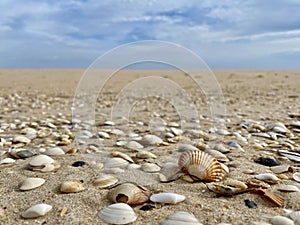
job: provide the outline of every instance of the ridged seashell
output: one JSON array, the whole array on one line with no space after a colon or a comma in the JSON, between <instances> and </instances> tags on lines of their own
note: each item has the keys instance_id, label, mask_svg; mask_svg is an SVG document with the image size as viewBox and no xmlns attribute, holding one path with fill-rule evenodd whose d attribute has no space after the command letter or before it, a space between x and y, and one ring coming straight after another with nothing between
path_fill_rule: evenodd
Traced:
<instances>
[{"instance_id":1,"label":"ridged seashell","mask_svg":"<svg viewBox=\"0 0 300 225\"><path fill-rule=\"evenodd\" d=\"M206 149L208 150L203 151L209 154L219 161L222 162L228 162L229 160L224 154L216 150L210 149Z\"/></svg>"},{"instance_id":2,"label":"ridged seashell","mask_svg":"<svg viewBox=\"0 0 300 225\"><path fill-rule=\"evenodd\" d=\"M20 190L30 190L38 187L44 184L45 182L46 181L42 178L27 178L27 180L26 178L20 187Z\"/></svg>"},{"instance_id":3,"label":"ridged seashell","mask_svg":"<svg viewBox=\"0 0 300 225\"><path fill-rule=\"evenodd\" d=\"M277 189L277 190L285 192L299 192L300 190L299 188L293 185L280 185Z\"/></svg>"},{"instance_id":4,"label":"ridged seashell","mask_svg":"<svg viewBox=\"0 0 300 225\"><path fill-rule=\"evenodd\" d=\"M111 224L127 224L133 222L137 219L137 217L135 213L131 207L127 204L123 203L115 203L117 204L113 204L105 208L98 213L99 218L105 222Z\"/></svg>"},{"instance_id":5,"label":"ridged seashell","mask_svg":"<svg viewBox=\"0 0 300 225\"><path fill-rule=\"evenodd\" d=\"M148 201L151 194L151 192L145 188L141 186L138 186L132 183L124 183L115 187L109 191L108 195L108 199L113 202L116 203L125 203L129 205L137 205L142 204Z\"/></svg>"},{"instance_id":6,"label":"ridged seashell","mask_svg":"<svg viewBox=\"0 0 300 225\"><path fill-rule=\"evenodd\" d=\"M162 143L164 141L161 138L155 135L148 134L144 136L143 137L143 138L141 142L143 145L144 146L149 146L158 145Z\"/></svg>"},{"instance_id":7,"label":"ridged seashell","mask_svg":"<svg viewBox=\"0 0 300 225\"><path fill-rule=\"evenodd\" d=\"M285 201L284 202L284 198L280 195L268 190L264 189L258 189L251 192L257 194L261 196L273 204L279 207L281 207L283 206Z\"/></svg>"},{"instance_id":8,"label":"ridged seashell","mask_svg":"<svg viewBox=\"0 0 300 225\"><path fill-rule=\"evenodd\" d=\"M219 181L223 179L226 173L219 162L214 158L208 154L199 150L194 150L196 151L187 151L182 153L178 161L178 165L181 170L185 173L190 175L194 178L199 180L208 181Z\"/></svg>"},{"instance_id":9,"label":"ridged seashell","mask_svg":"<svg viewBox=\"0 0 300 225\"><path fill-rule=\"evenodd\" d=\"M126 167L129 163L128 161L122 158L116 157L118 158L112 158L108 159L105 163L105 167L108 168L113 168L120 167L118 168Z\"/></svg>"},{"instance_id":10,"label":"ridged seashell","mask_svg":"<svg viewBox=\"0 0 300 225\"><path fill-rule=\"evenodd\" d=\"M300 182L300 172L297 172L293 174L293 179L298 182Z\"/></svg>"},{"instance_id":11,"label":"ridged seashell","mask_svg":"<svg viewBox=\"0 0 300 225\"><path fill-rule=\"evenodd\" d=\"M271 169L273 173L278 174L284 173L287 172L292 172L293 170L291 166L289 165L283 165L279 166L275 166L270 168Z\"/></svg>"},{"instance_id":12,"label":"ridged seashell","mask_svg":"<svg viewBox=\"0 0 300 225\"><path fill-rule=\"evenodd\" d=\"M42 128L37 132L38 136L39 137L43 138L51 135L52 133L52 129L48 128Z\"/></svg>"},{"instance_id":13,"label":"ridged seashell","mask_svg":"<svg viewBox=\"0 0 300 225\"><path fill-rule=\"evenodd\" d=\"M141 169L145 172L151 173L158 172L162 169L157 165L153 163L148 163L146 162L142 164Z\"/></svg>"},{"instance_id":14,"label":"ridged seashell","mask_svg":"<svg viewBox=\"0 0 300 225\"><path fill-rule=\"evenodd\" d=\"M136 157L140 159L146 159L151 158L156 159L157 157L156 155L148 151L138 151L140 152L136 153Z\"/></svg>"},{"instance_id":15,"label":"ridged seashell","mask_svg":"<svg viewBox=\"0 0 300 225\"><path fill-rule=\"evenodd\" d=\"M28 144L32 141L30 139L24 136L20 135L19 136L15 136L13 140L14 143L19 143Z\"/></svg>"},{"instance_id":16,"label":"ridged seashell","mask_svg":"<svg viewBox=\"0 0 300 225\"><path fill-rule=\"evenodd\" d=\"M22 213L22 217L25 218L36 218L42 216L43 216L47 213L52 209L52 206L47 204L37 204L33 206L32 206Z\"/></svg>"},{"instance_id":17,"label":"ridged seashell","mask_svg":"<svg viewBox=\"0 0 300 225\"><path fill-rule=\"evenodd\" d=\"M111 151L111 156L115 157L119 157L128 161L129 162L134 163L133 159L128 155L124 153L117 151L113 151L112 153Z\"/></svg>"},{"instance_id":18,"label":"ridged seashell","mask_svg":"<svg viewBox=\"0 0 300 225\"><path fill-rule=\"evenodd\" d=\"M271 221L272 225L294 225L294 224L293 220L290 219L286 217L280 216L275 216L273 217L272 217L270 221Z\"/></svg>"},{"instance_id":19,"label":"ridged seashell","mask_svg":"<svg viewBox=\"0 0 300 225\"><path fill-rule=\"evenodd\" d=\"M277 182L281 180L276 176L273 174L267 173L263 173L265 174L259 174L254 176L255 179L256 177L256 179L264 181L268 183L273 184L277 183Z\"/></svg>"},{"instance_id":20,"label":"ridged seashell","mask_svg":"<svg viewBox=\"0 0 300 225\"><path fill-rule=\"evenodd\" d=\"M38 166L42 166L47 164L51 164L55 161L52 158L46 155L39 155L35 157L29 162L30 167L31 166L38 167Z\"/></svg>"},{"instance_id":21,"label":"ridged seashell","mask_svg":"<svg viewBox=\"0 0 300 225\"><path fill-rule=\"evenodd\" d=\"M174 193L157 193L159 194L154 194L150 196L150 200L153 202L163 203L168 204L176 204L185 200L185 196Z\"/></svg>"},{"instance_id":22,"label":"ridged seashell","mask_svg":"<svg viewBox=\"0 0 300 225\"><path fill-rule=\"evenodd\" d=\"M62 149L58 147L53 147L55 148L51 148L47 150L46 150L44 154L50 156L55 156L64 155L65 153Z\"/></svg>"},{"instance_id":23,"label":"ridged seashell","mask_svg":"<svg viewBox=\"0 0 300 225\"><path fill-rule=\"evenodd\" d=\"M207 184L208 189L218 194L225 196L230 196L244 192L248 188L246 184L244 182L236 180L231 179L227 179L227 180L220 183L211 183Z\"/></svg>"},{"instance_id":24,"label":"ridged seashell","mask_svg":"<svg viewBox=\"0 0 300 225\"><path fill-rule=\"evenodd\" d=\"M187 212L181 211L177 212L176 212L168 217L168 218L161 223L161 225L202 225L195 217L194 215Z\"/></svg>"},{"instance_id":25,"label":"ridged seashell","mask_svg":"<svg viewBox=\"0 0 300 225\"><path fill-rule=\"evenodd\" d=\"M291 160L291 161L300 162L300 154L295 152L291 152L286 150L278 150L278 153L283 156Z\"/></svg>"},{"instance_id":26,"label":"ridged seashell","mask_svg":"<svg viewBox=\"0 0 300 225\"><path fill-rule=\"evenodd\" d=\"M61 184L60 191L64 193L74 193L82 191L85 189L81 184L81 183L70 181L66 181Z\"/></svg>"},{"instance_id":27,"label":"ridged seashell","mask_svg":"<svg viewBox=\"0 0 300 225\"><path fill-rule=\"evenodd\" d=\"M93 183L94 186L102 188L105 188L110 186L113 185L118 182L118 179L115 177L111 175L106 174L102 174L101 176L96 179Z\"/></svg>"}]
</instances>

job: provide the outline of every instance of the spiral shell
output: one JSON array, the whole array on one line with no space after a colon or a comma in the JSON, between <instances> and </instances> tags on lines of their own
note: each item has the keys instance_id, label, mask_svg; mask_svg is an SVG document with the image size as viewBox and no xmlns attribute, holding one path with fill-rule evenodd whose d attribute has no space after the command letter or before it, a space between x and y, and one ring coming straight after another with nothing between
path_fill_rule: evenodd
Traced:
<instances>
[{"instance_id":1,"label":"spiral shell","mask_svg":"<svg viewBox=\"0 0 300 225\"><path fill-rule=\"evenodd\" d=\"M219 162L214 158L208 154L199 150L192 150L194 151L189 151L183 152L179 158L178 163L179 168L185 173L190 175L193 179L197 180L201 180L210 182L215 181L219 181L223 179L226 173Z\"/></svg>"}]
</instances>

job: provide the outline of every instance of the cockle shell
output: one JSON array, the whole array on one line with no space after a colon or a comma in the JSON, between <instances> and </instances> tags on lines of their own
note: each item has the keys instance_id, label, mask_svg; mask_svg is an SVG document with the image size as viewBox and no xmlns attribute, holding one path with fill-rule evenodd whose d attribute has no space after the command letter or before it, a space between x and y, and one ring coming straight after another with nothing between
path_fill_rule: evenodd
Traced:
<instances>
[{"instance_id":1,"label":"cockle shell","mask_svg":"<svg viewBox=\"0 0 300 225\"><path fill-rule=\"evenodd\" d=\"M128 205L124 203L115 203L117 204L113 204L105 208L98 213L99 218L105 222L111 224L127 224L133 222L138 218L132 208Z\"/></svg>"},{"instance_id":2,"label":"cockle shell","mask_svg":"<svg viewBox=\"0 0 300 225\"><path fill-rule=\"evenodd\" d=\"M21 186L20 185L20 190L30 190L38 187L44 184L45 182L45 180L41 178L31 178L33 177L25 179Z\"/></svg>"},{"instance_id":3,"label":"cockle shell","mask_svg":"<svg viewBox=\"0 0 300 225\"><path fill-rule=\"evenodd\" d=\"M137 205L142 204L148 201L151 194L149 190L144 187L135 185L136 184L130 183L124 183L115 187L109 191L108 195L108 199L113 202L116 203L126 203L129 205Z\"/></svg>"},{"instance_id":4,"label":"cockle shell","mask_svg":"<svg viewBox=\"0 0 300 225\"><path fill-rule=\"evenodd\" d=\"M195 217L194 215L187 212L181 211L177 212L176 212L168 217L168 218L161 223L161 225L202 225Z\"/></svg>"},{"instance_id":5,"label":"cockle shell","mask_svg":"<svg viewBox=\"0 0 300 225\"><path fill-rule=\"evenodd\" d=\"M214 181L219 181L223 179L226 173L219 162L214 158L208 154L199 150L196 150L192 151L187 151L182 153L178 161L178 165L181 170L185 173L191 175L194 179L198 180L209 181L209 182Z\"/></svg>"},{"instance_id":6,"label":"cockle shell","mask_svg":"<svg viewBox=\"0 0 300 225\"><path fill-rule=\"evenodd\" d=\"M111 175L105 174L103 174L99 176L93 183L93 185L97 187L104 188L108 187L118 182L118 179L115 177Z\"/></svg>"},{"instance_id":7,"label":"cockle shell","mask_svg":"<svg viewBox=\"0 0 300 225\"><path fill-rule=\"evenodd\" d=\"M70 181L66 181L61 184L60 191L64 193L74 193L82 191L85 189L81 184L81 183Z\"/></svg>"},{"instance_id":8,"label":"cockle shell","mask_svg":"<svg viewBox=\"0 0 300 225\"><path fill-rule=\"evenodd\" d=\"M37 204L33 206L32 206L22 213L22 217L25 218L36 218L42 216L43 216L47 213L52 209L52 206L47 204Z\"/></svg>"},{"instance_id":9,"label":"cockle shell","mask_svg":"<svg viewBox=\"0 0 300 225\"><path fill-rule=\"evenodd\" d=\"M185 200L185 196L174 193L157 193L159 194L154 194L150 196L150 200L153 202L163 203L168 204L176 204Z\"/></svg>"},{"instance_id":10,"label":"cockle shell","mask_svg":"<svg viewBox=\"0 0 300 225\"><path fill-rule=\"evenodd\" d=\"M208 189L218 194L225 196L230 196L244 192L248 188L246 184L244 182L237 180L231 179L227 179L227 180L220 183L211 183L207 184Z\"/></svg>"}]
</instances>

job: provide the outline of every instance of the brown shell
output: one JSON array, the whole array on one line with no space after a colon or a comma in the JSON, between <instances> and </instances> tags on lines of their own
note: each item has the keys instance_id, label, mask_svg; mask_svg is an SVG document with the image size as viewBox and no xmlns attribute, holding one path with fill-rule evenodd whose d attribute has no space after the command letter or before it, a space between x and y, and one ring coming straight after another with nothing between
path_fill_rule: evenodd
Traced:
<instances>
[{"instance_id":1,"label":"brown shell","mask_svg":"<svg viewBox=\"0 0 300 225\"><path fill-rule=\"evenodd\" d=\"M264 189L258 189L251 192L257 194L261 196L268 201L273 204L279 207L283 207L285 202L284 198L280 195L271 191Z\"/></svg>"},{"instance_id":2,"label":"brown shell","mask_svg":"<svg viewBox=\"0 0 300 225\"><path fill-rule=\"evenodd\" d=\"M194 150L190 151L187 151L182 153L179 158L178 163L179 168L185 173L188 174L193 177L193 179L211 182L215 181L219 181L223 179L226 173L219 162L214 158L210 155L206 153L199 150Z\"/></svg>"},{"instance_id":3,"label":"brown shell","mask_svg":"<svg viewBox=\"0 0 300 225\"><path fill-rule=\"evenodd\" d=\"M118 203L125 203L129 205L137 205L142 204L148 201L151 194L151 192L147 189L141 186L138 186L132 183L124 183L115 187L109 191L108 195L108 199L113 202Z\"/></svg>"}]
</instances>

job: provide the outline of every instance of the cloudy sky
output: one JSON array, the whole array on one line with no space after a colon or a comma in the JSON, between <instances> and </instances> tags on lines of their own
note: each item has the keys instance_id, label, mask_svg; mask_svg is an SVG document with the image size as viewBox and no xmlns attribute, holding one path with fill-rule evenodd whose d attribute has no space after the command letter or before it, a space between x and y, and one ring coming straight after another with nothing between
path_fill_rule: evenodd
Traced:
<instances>
[{"instance_id":1,"label":"cloudy sky","mask_svg":"<svg viewBox=\"0 0 300 225\"><path fill-rule=\"evenodd\" d=\"M162 0L68 0L64 1L38 0L0 0L0 68L86 68L98 57L110 50L120 45L136 41L147 40L161 40L173 42L190 49L200 56L213 69L300 69L300 0Z\"/></svg>"}]
</instances>

